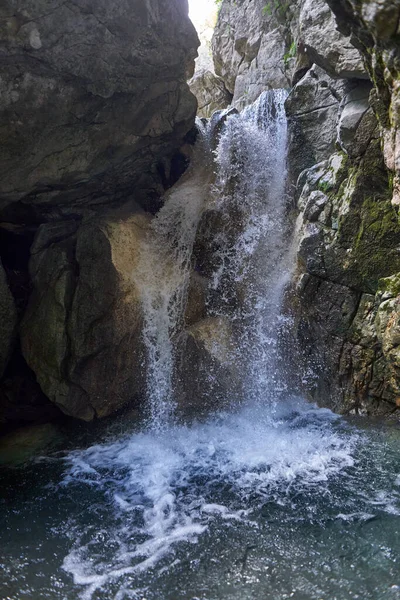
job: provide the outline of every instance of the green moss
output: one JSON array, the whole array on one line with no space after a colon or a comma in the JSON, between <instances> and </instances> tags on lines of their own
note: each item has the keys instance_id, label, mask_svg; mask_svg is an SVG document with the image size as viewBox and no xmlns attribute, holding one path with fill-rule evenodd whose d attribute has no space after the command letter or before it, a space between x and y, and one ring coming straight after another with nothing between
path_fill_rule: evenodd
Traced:
<instances>
[{"instance_id":1,"label":"green moss","mask_svg":"<svg viewBox=\"0 0 400 600\"><path fill-rule=\"evenodd\" d=\"M378 281L400 270L400 257L398 251L398 242L400 234L400 222L396 209L392 206L390 201L378 201L372 197L367 197L361 206L359 227L352 248L352 258L366 288L375 291L378 287Z\"/></svg>"},{"instance_id":2,"label":"green moss","mask_svg":"<svg viewBox=\"0 0 400 600\"><path fill-rule=\"evenodd\" d=\"M400 272L395 274L390 277L383 278L379 280L378 285L378 291L387 295L394 297L400 295Z\"/></svg>"}]
</instances>

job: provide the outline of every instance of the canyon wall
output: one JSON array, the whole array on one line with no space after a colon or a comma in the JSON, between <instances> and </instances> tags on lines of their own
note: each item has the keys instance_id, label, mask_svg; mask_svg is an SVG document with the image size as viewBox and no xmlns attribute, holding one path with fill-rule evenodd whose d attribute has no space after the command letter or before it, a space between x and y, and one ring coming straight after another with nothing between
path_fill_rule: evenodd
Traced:
<instances>
[{"instance_id":1,"label":"canyon wall","mask_svg":"<svg viewBox=\"0 0 400 600\"><path fill-rule=\"evenodd\" d=\"M299 347L302 366L302 382L315 401L339 411L391 412L400 405L400 316L399 125L400 7L389 0L378 2L299 0L295 2L238 1L224 0L213 40L215 69L233 96L234 105L240 108L250 103L265 89L284 87L291 89L286 105L289 124L288 170L288 219L292 205L299 217L296 287L294 307L295 337L293 344Z\"/></svg>"},{"instance_id":2,"label":"canyon wall","mask_svg":"<svg viewBox=\"0 0 400 600\"><path fill-rule=\"evenodd\" d=\"M0 346L0 423L26 419L50 398L64 413L87 420L109 414L141 396L140 311L132 275L141 239L152 214L160 207L163 193L185 169L186 157L178 151L194 124L197 104L186 82L193 73L199 39L188 17L187 0L117 0L111 3L104 0L5 0L0 6L0 256L2 338Z\"/></svg>"}]
</instances>

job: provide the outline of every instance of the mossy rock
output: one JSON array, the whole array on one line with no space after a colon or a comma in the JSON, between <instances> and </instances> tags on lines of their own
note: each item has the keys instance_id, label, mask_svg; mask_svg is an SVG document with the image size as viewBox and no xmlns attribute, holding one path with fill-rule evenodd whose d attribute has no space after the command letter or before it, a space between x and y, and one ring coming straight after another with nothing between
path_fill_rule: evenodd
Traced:
<instances>
[{"instance_id":1,"label":"mossy rock","mask_svg":"<svg viewBox=\"0 0 400 600\"><path fill-rule=\"evenodd\" d=\"M378 293L382 294L383 299L393 298L400 295L400 272L395 274L390 277L383 278L379 280L378 285Z\"/></svg>"}]
</instances>

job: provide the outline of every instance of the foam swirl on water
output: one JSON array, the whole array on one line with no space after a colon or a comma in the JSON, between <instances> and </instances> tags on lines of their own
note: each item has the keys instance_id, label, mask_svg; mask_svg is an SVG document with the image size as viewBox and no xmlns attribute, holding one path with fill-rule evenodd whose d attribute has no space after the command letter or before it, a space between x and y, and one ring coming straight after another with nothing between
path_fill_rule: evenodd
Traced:
<instances>
[{"instance_id":1,"label":"foam swirl on water","mask_svg":"<svg viewBox=\"0 0 400 600\"><path fill-rule=\"evenodd\" d=\"M134 576L161 564L164 569L174 563L176 549L181 543L196 543L215 520L242 522L252 526L254 517L265 502L290 503L293 493L323 493L332 478L355 464L352 454L357 442L357 436L340 436L332 426L337 419L332 413L295 403L290 410L274 417L266 410L246 408L234 414L222 413L202 424L174 426L159 433L139 433L112 443L92 447L84 451L72 452L67 459L69 466L63 482L64 486L86 485L101 491L109 502L114 524L103 534L113 542L113 553L104 555L96 542L97 532L88 537L87 530L79 535L74 548L64 561L64 568L73 575L75 583L87 587L84 597L92 598L95 591L114 583L118 586L129 575Z\"/></svg>"}]
</instances>

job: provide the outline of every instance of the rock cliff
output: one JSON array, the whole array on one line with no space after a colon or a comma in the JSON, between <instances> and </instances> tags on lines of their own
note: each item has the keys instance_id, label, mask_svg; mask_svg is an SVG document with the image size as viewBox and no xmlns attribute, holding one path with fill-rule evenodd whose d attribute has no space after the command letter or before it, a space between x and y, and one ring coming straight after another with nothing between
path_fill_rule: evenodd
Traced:
<instances>
[{"instance_id":1,"label":"rock cliff","mask_svg":"<svg viewBox=\"0 0 400 600\"><path fill-rule=\"evenodd\" d=\"M294 310L296 327L294 343L299 344L308 391L319 402L341 411L390 412L400 405L400 292L398 282L400 269L399 170L399 67L400 63L399 26L400 6L389 0L362 2L339 0L299 0L295 2L236 1L224 0L213 40L214 60L217 74L221 76L239 108L251 102L265 89L283 86L291 90L286 106L289 124L288 185L300 218L298 247L297 298Z\"/></svg>"},{"instance_id":2,"label":"rock cliff","mask_svg":"<svg viewBox=\"0 0 400 600\"><path fill-rule=\"evenodd\" d=\"M186 82L193 73L199 39L188 17L187 0L116 0L111 3L104 0L5 0L0 7L0 253L2 258L0 296L2 339L0 353L0 370L2 375L13 352L12 364L23 362L21 351L46 396L69 415L87 420L112 413L141 394L140 311L132 275L143 231L151 216L142 212L157 210L164 192L185 168L186 157L178 152L188 131L193 127L197 104ZM6 372L7 394L0 385L0 421L24 418L17 406L24 404L17 390L13 392L14 375Z\"/></svg>"},{"instance_id":3,"label":"rock cliff","mask_svg":"<svg viewBox=\"0 0 400 600\"><path fill-rule=\"evenodd\" d=\"M115 2L84 0L61 2L57 0L5 0L0 7L0 65L1 87L0 114L1 149L0 160L0 217L4 220L42 220L99 211L99 206L120 200L133 193L144 201L160 191L160 177L156 163L174 153L182 138L191 126L196 104L186 85L186 79L191 72L198 42L196 33L187 16L187 2L183 0L136 0L132 3L121 0Z\"/></svg>"}]
</instances>

